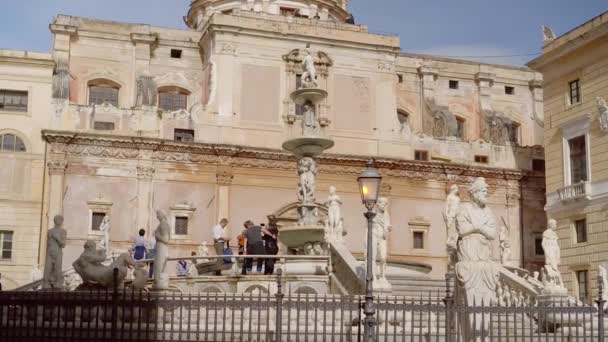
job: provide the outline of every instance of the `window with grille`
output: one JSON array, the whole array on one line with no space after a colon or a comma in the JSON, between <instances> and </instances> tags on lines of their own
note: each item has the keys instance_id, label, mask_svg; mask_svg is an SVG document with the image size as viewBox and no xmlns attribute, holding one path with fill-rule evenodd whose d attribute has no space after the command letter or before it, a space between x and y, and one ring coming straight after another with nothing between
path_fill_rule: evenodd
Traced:
<instances>
[{"instance_id":1,"label":"window with grille","mask_svg":"<svg viewBox=\"0 0 608 342\"><path fill-rule=\"evenodd\" d=\"M0 251L1 259L6 260L11 259L12 257L13 243L13 232L11 231L0 231Z\"/></svg>"},{"instance_id":2,"label":"window with grille","mask_svg":"<svg viewBox=\"0 0 608 342\"><path fill-rule=\"evenodd\" d=\"M587 165L586 144L586 140L584 135L568 140L569 151L570 157L570 184L576 184L582 182L587 181Z\"/></svg>"},{"instance_id":3,"label":"window with grille","mask_svg":"<svg viewBox=\"0 0 608 342\"><path fill-rule=\"evenodd\" d=\"M94 124L94 129L97 130L108 130L110 131L115 129L115 123L113 122L105 122L95 121Z\"/></svg>"},{"instance_id":4,"label":"window with grille","mask_svg":"<svg viewBox=\"0 0 608 342\"><path fill-rule=\"evenodd\" d=\"M455 80L449 80L449 88L452 89L459 89L459 81Z\"/></svg>"},{"instance_id":5,"label":"window with grille","mask_svg":"<svg viewBox=\"0 0 608 342\"><path fill-rule=\"evenodd\" d=\"M190 129L174 129L174 140L176 141L189 142L193 142L194 140L194 130Z\"/></svg>"},{"instance_id":6,"label":"window with grille","mask_svg":"<svg viewBox=\"0 0 608 342\"><path fill-rule=\"evenodd\" d=\"M505 86L505 94L510 95L514 95L515 91L515 88L511 86Z\"/></svg>"},{"instance_id":7,"label":"window with grille","mask_svg":"<svg viewBox=\"0 0 608 342\"><path fill-rule=\"evenodd\" d=\"M164 90L159 92L159 107L163 110L167 111L171 111L186 110L187 106L187 98L188 94L182 91L177 90L173 91Z\"/></svg>"},{"instance_id":8,"label":"window with grille","mask_svg":"<svg viewBox=\"0 0 608 342\"><path fill-rule=\"evenodd\" d=\"M413 248L416 249L424 249L424 232L413 232Z\"/></svg>"},{"instance_id":9,"label":"window with grille","mask_svg":"<svg viewBox=\"0 0 608 342\"><path fill-rule=\"evenodd\" d=\"M171 58L180 59L182 56L182 50L178 49L172 49L171 48L170 53Z\"/></svg>"},{"instance_id":10,"label":"window with grille","mask_svg":"<svg viewBox=\"0 0 608 342\"><path fill-rule=\"evenodd\" d=\"M188 233L188 217L175 217L175 234L178 235L187 235Z\"/></svg>"},{"instance_id":11,"label":"window with grille","mask_svg":"<svg viewBox=\"0 0 608 342\"><path fill-rule=\"evenodd\" d=\"M27 112L28 108L28 91L22 91L6 90L0 89L0 111L25 112Z\"/></svg>"},{"instance_id":12,"label":"window with grille","mask_svg":"<svg viewBox=\"0 0 608 342\"><path fill-rule=\"evenodd\" d=\"M578 220L574 222L577 243L582 243L587 242L587 226L586 219L581 219L583 220Z\"/></svg>"},{"instance_id":13,"label":"window with grille","mask_svg":"<svg viewBox=\"0 0 608 342\"><path fill-rule=\"evenodd\" d=\"M480 155L476 155L474 158L476 163L488 164L488 156Z\"/></svg>"},{"instance_id":14,"label":"window with grille","mask_svg":"<svg viewBox=\"0 0 608 342\"><path fill-rule=\"evenodd\" d=\"M420 161L427 161L429 160L428 151L420 150L416 150L415 153L415 160Z\"/></svg>"},{"instance_id":15,"label":"window with grille","mask_svg":"<svg viewBox=\"0 0 608 342\"><path fill-rule=\"evenodd\" d=\"M580 301L586 302L588 299L588 271L586 270L576 271L577 282L578 286L578 296Z\"/></svg>"},{"instance_id":16,"label":"window with grille","mask_svg":"<svg viewBox=\"0 0 608 342\"><path fill-rule=\"evenodd\" d=\"M579 79L576 79L576 80L569 82L569 95L570 103L571 105L575 104L580 103L581 99L580 87L580 83Z\"/></svg>"},{"instance_id":17,"label":"window with grille","mask_svg":"<svg viewBox=\"0 0 608 342\"><path fill-rule=\"evenodd\" d=\"M93 212L91 218L91 230L95 231L99 231L100 226L106 214L105 212Z\"/></svg>"},{"instance_id":18,"label":"window with grille","mask_svg":"<svg viewBox=\"0 0 608 342\"><path fill-rule=\"evenodd\" d=\"M24 142L18 137L12 134L6 134L0 135L0 151L5 152L26 152L26 148Z\"/></svg>"},{"instance_id":19,"label":"window with grille","mask_svg":"<svg viewBox=\"0 0 608 342\"><path fill-rule=\"evenodd\" d=\"M118 102L119 88L107 85L90 85L89 88L89 105L101 105L105 103L111 104L113 107L118 107Z\"/></svg>"}]
</instances>

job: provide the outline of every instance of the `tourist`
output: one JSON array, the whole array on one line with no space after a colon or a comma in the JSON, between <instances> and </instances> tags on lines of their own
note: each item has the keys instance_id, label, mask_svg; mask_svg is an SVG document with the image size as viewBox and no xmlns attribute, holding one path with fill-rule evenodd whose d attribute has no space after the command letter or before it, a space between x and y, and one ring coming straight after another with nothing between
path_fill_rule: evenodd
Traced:
<instances>
[{"instance_id":1,"label":"tourist","mask_svg":"<svg viewBox=\"0 0 608 342\"><path fill-rule=\"evenodd\" d=\"M265 233L263 237L265 250L265 254L273 256L278 254L278 242L277 244L278 229L276 223L270 222L268 230L272 235L266 234ZM264 274L268 275L272 275L274 272L274 266L277 259L270 258L265 259Z\"/></svg>"},{"instance_id":2,"label":"tourist","mask_svg":"<svg viewBox=\"0 0 608 342\"><path fill-rule=\"evenodd\" d=\"M245 222L246 230L244 233L244 242L245 246L244 255L261 255L265 254L264 243L262 238L263 234L274 236L276 239L276 236L260 226L254 225L252 221L249 220ZM246 258L245 262L245 266L241 274L246 275L245 269L252 269L253 265L253 258ZM256 268L257 273L261 273L264 261L262 258L258 258Z\"/></svg>"},{"instance_id":3,"label":"tourist","mask_svg":"<svg viewBox=\"0 0 608 342\"><path fill-rule=\"evenodd\" d=\"M178 260L177 264L176 275L179 277L184 277L188 275L188 264L186 260Z\"/></svg>"},{"instance_id":4,"label":"tourist","mask_svg":"<svg viewBox=\"0 0 608 342\"><path fill-rule=\"evenodd\" d=\"M145 235L146 231L144 229L140 229L138 233L139 234L135 239L132 249L133 255L133 259L138 260L143 260L146 255L146 244Z\"/></svg>"},{"instance_id":5,"label":"tourist","mask_svg":"<svg viewBox=\"0 0 608 342\"><path fill-rule=\"evenodd\" d=\"M147 245L146 250L145 259L149 260L153 260L149 262L149 278L153 278L154 274L154 263L153 261L155 257L156 251L156 240L154 239L150 239L152 240L147 241Z\"/></svg>"},{"instance_id":6,"label":"tourist","mask_svg":"<svg viewBox=\"0 0 608 342\"><path fill-rule=\"evenodd\" d=\"M215 225L212 229L212 235L214 242L214 248L217 256L224 255L226 238L225 232L225 228L229 222L227 218L222 218L219 223ZM216 259L218 265L223 264L222 259ZM221 275L221 271L219 268L216 272L216 275Z\"/></svg>"},{"instance_id":7,"label":"tourist","mask_svg":"<svg viewBox=\"0 0 608 342\"><path fill-rule=\"evenodd\" d=\"M188 262L187 275L190 277L196 276L198 275L198 271L196 267L197 261L197 259L192 259ZM198 252L192 251L191 254L192 257L196 257Z\"/></svg>"}]
</instances>

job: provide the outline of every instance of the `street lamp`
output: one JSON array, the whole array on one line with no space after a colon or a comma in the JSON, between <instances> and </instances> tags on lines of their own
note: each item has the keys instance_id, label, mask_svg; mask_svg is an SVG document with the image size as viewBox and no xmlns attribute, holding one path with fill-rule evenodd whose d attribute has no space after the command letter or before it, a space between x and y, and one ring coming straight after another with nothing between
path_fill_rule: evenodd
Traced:
<instances>
[{"instance_id":1,"label":"street lamp","mask_svg":"<svg viewBox=\"0 0 608 342\"><path fill-rule=\"evenodd\" d=\"M373 220L376 215L373 209L377 201L382 177L374 166L374 161L370 159L358 178L359 187L362 201L368 211L363 215L367 218L368 224L367 234L366 273L366 287L364 312L365 316L364 323L364 342L371 342L375 341L374 337L376 321L374 317L375 311L373 305L373 265L376 260L373 260L372 245L373 234L372 233Z\"/></svg>"}]
</instances>

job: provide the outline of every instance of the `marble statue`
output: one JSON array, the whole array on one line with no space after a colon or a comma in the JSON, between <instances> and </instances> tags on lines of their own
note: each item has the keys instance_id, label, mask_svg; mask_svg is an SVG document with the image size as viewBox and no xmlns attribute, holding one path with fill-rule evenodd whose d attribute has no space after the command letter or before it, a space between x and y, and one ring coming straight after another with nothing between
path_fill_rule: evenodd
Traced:
<instances>
[{"instance_id":1,"label":"marble statue","mask_svg":"<svg viewBox=\"0 0 608 342\"><path fill-rule=\"evenodd\" d=\"M462 204L456 217L456 226L459 238L457 250L458 260L455 266L455 274L464 292L465 305L494 305L498 303L496 290L498 284L499 266L491 260L491 241L498 239L498 234L495 217L487 205L488 186L482 177L476 179L470 187L469 192L472 202ZM474 337L481 342L481 336L488 332L490 320L487 313L474 313L465 318L465 332L466 336Z\"/></svg>"},{"instance_id":2,"label":"marble statue","mask_svg":"<svg viewBox=\"0 0 608 342\"><path fill-rule=\"evenodd\" d=\"M447 231L447 239L446 243L448 255L448 267L452 269L456 262L456 258L458 235L456 228L456 215L457 215L461 200L459 194L459 185L453 184L446 199L446 204L444 212L444 219Z\"/></svg>"},{"instance_id":3,"label":"marble statue","mask_svg":"<svg viewBox=\"0 0 608 342\"><path fill-rule=\"evenodd\" d=\"M376 207L376 215L373 220L372 229L372 258L376 266L374 272L375 278L382 282L386 282L386 275L388 247L387 239L391 227L390 216L388 212L388 206L389 202L386 197L380 197L377 202Z\"/></svg>"},{"instance_id":4,"label":"marble statue","mask_svg":"<svg viewBox=\"0 0 608 342\"><path fill-rule=\"evenodd\" d=\"M554 32L550 27L543 25L542 28L543 39L543 43L545 43L553 40L556 39L556 36Z\"/></svg>"},{"instance_id":5,"label":"marble statue","mask_svg":"<svg viewBox=\"0 0 608 342\"><path fill-rule=\"evenodd\" d=\"M302 63L302 67L303 71L302 76L302 88L314 88L318 87L316 80L316 68L314 62L314 58L312 55L311 50L309 45L303 50L303 55L304 55Z\"/></svg>"},{"instance_id":6,"label":"marble statue","mask_svg":"<svg viewBox=\"0 0 608 342\"><path fill-rule=\"evenodd\" d=\"M317 135L317 129L318 129L315 111L314 105L310 101L303 104L302 133L303 136L313 136Z\"/></svg>"},{"instance_id":7,"label":"marble statue","mask_svg":"<svg viewBox=\"0 0 608 342\"><path fill-rule=\"evenodd\" d=\"M314 189L315 191L315 178L317 173L316 164L313 158L309 157L305 157L300 159L298 163L298 174L299 178L298 189L298 193L299 201L304 204L314 204L315 202Z\"/></svg>"},{"instance_id":8,"label":"marble statue","mask_svg":"<svg viewBox=\"0 0 608 342\"><path fill-rule=\"evenodd\" d=\"M32 265L32 269L30 273L30 281L32 282L36 282L42 279L43 279L43 274L41 270L39 268L37 264L33 264L35 265Z\"/></svg>"},{"instance_id":9,"label":"marble statue","mask_svg":"<svg viewBox=\"0 0 608 342\"><path fill-rule=\"evenodd\" d=\"M542 246L545 257L545 265L542 270L543 274L542 279L545 292L551 294L564 294L568 292L564 286L559 268L561 256L561 253L559 245L559 239L555 231L557 224L556 220L549 219L547 229L543 232L542 241Z\"/></svg>"},{"instance_id":10,"label":"marble statue","mask_svg":"<svg viewBox=\"0 0 608 342\"><path fill-rule=\"evenodd\" d=\"M503 217L503 225L501 225L499 232L500 261L502 265L506 265L511 258L511 253L512 255L511 248L509 238L509 230Z\"/></svg>"},{"instance_id":11,"label":"marble statue","mask_svg":"<svg viewBox=\"0 0 608 342\"><path fill-rule=\"evenodd\" d=\"M82 278L83 283L92 283L97 284L107 288L122 283L126 277L130 267L135 267L135 262L128 253L121 254L109 267L102 264L107 258L104 250L97 250L95 242L91 240L85 242L84 246L84 250L80 256L73 264L74 269L78 275ZM118 268L117 284L114 284L114 269Z\"/></svg>"},{"instance_id":12,"label":"marble statue","mask_svg":"<svg viewBox=\"0 0 608 342\"><path fill-rule=\"evenodd\" d=\"M207 257L211 254L209 254L209 250L208 243L205 241L204 241L198 246L197 251L197 256L203 257ZM205 262L209 260L206 258L202 259L201 260L200 258L201 262Z\"/></svg>"},{"instance_id":13,"label":"marble statue","mask_svg":"<svg viewBox=\"0 0 608 342\"><path fill-rule=\"evenodd\" d=\"M109 215L105 215L99 227L99 232L100 230L103 234L102 241L101 239L100 247L105 251L106 255L110 255L110 219Z\"/></svg>"},{"instance_id":14,"label":"marble statue","mask_svg":"<svg viewBox=\"0 0 608 342\"><path fill-rule=\"evenodd\" d=\"M598 276L600 283L601 281L602 289L602 298L607 298L608 284L608 273L605 267L601 265L598 265Z\"/></svg>"},{"instance_id":15,"label":"marble statue","mask_svg":"<svg viewBox=\"0 0 608 342\"><path fill-rule=\"evenodd\" d=\"M597 104L599 113L599 117L600 127L602 131L607 132L608 130L608 106L606 102L603 98L599 97L597 97Z\"/></svg>"},{"instance_id":16,"label":"marble statue","mask_svg":"<svg viewBox=\"0 0 608 342\"><path fill-rule=\"evenodd\" d=\"M334 242L341 242L343 237L343 223L341 215L341 206L343 203L340 197L336 194L336 190L335 186L329 186L329 194L327 199L324 204L328 207L328 225L329 235Z\"/></svg>"},{"instance_id":17,"label":"marble statue","mask_svg":"<svg viewBox=\"0 0 608 342\"><path fill-rule=\"evenodd\" d=\"M167 289L169 284L168 283L169 278L167 273L165 273L166 266L169 255L169 247L170 233L171 229L168 220L167 215L161 210L157 210L157 217L159 221L159 225L155 231L155 235L156 243L154 261L154 289Z\"/></svg>"},{"instance_id":18,"label":"marble statue","mask_svg":"<svg viewBox=\"0 0 608 342\"><path fill-rule=\"evenodd\" d=\"M53 289L63 289L64 283L62 268L63 256L63 249L65 246L67 238L67 231L62 227L64 219L62 215L56 215L54 218L54 227L47 232L47 242L46 259L43 278L43 287Z\"/></svg>"},{"instance_id":19,"label":"marble statue","mask_svg":"<svg viewBox=\"0 0 608 342\"><path fill-rule=\"evenodd\" d=\"M144 263L137 263L134 272L133 271L134 278L132 282L134 288L139 290L143 290L146 286L148 278L149 271Z\"/></svg>"}]
</instances>

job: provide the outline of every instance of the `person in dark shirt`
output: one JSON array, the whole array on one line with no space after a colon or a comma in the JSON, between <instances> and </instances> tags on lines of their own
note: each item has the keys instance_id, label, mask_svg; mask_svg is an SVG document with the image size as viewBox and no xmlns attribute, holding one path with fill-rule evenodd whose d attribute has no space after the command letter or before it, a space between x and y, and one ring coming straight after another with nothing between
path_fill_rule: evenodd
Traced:
<instances>
[{"instance_id":1,"label":"person in dark shirt","mask_svg":"<svg viewBox=\"0 0 608 342\"><path fill-rule=\"evenodd\" d=\"M264 245L262 237L263 234L272 235L269 231L259 226L254 225L252 221L249 220L245 222L246 230L243 234L244 234L244 243L245 247L244 252L245 255L264 255L265 253ZM246 275L246 269L252 269L253 258L246 258L242 272L243 275ZM264 259L258 258L256 267L257 273L261 273L264 261Z\"/></svg>"},{"instance_id":2,"label":"person in dark shirt","mask_svg":"<svg viewBox=\"0 0 608 342\"><path fill-rule=\"evenodd\" d=\"M355 19L353 15L351 14L349 14L346 19L345 22L345 23L349 24L353 24L354 26L355 22Z\"/></svg>"},{"instance_id":3,"label":"person in dark shirt","mask_svg":"<svg viewBox=\"0 0 608 342\"><path fill-rule=\"evenodd\" d=\"M265 255L277 255L278 251L278 242L277 244L278 229L276 223L270 222L268 230L272 235L265 234L263 237L265 250ZM264 274L268 275L272 275L274 272L274 267L276 259L269 258L265 259Z\"/></svg>"}]
</instances>

